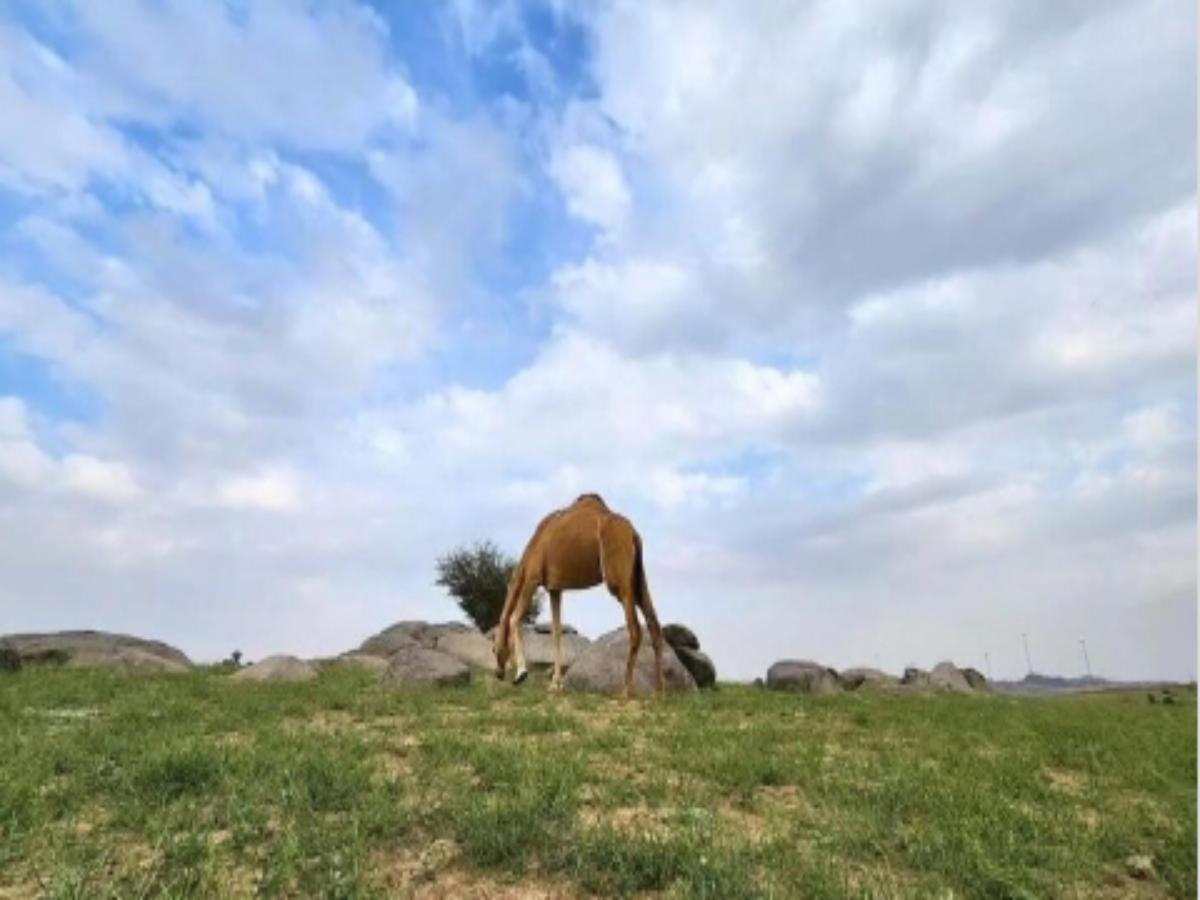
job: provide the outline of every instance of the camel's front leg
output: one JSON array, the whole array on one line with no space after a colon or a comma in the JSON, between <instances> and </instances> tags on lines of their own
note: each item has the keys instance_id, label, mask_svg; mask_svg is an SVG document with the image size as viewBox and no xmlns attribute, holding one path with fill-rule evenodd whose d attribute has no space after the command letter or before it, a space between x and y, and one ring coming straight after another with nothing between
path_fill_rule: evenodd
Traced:
<instances>
[{"instance_id":1,"label":"camel's front leg","mask_svg":"<svg viewBox=\"0 0 1200 900\"><path fill-rule=\"evenodd\" d=\"M550 597L552 620L552 629L554 645L554 666L551 684L552 690L561 690L563 686L562 677L563 664L562 643L561 606L562 592L558 590L550 590Z\"/></svg>"},{"instance_id":2,"label":"camel's front leg","mask_svg":"<svg viewBox=\"0 0 1200 900\"><path fill-rule=\"evenodd\" d=\"M514 685L520 684L529 676L523 647L522 626L533 595L539 585L532 581L522 585L522 589L510 617L510 626L514 650L514 655L516 666L516 671L513 681Z\"/></svg>"}]
</instances>

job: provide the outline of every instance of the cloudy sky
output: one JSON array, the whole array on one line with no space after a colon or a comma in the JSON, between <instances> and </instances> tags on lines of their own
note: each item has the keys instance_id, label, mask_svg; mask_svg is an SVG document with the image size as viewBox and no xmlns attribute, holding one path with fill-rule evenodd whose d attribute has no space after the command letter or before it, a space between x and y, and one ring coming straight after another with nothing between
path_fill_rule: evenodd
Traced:
<instances>
[{"instance_id":1,"label":"cloudy sky","mask_svg":"<svg viewBox=\"0 0 1200 900\"><path fill-rule=\"evenodd\" d=\"M1023 3L854 2L342 4L17 0L0 14L0 632L89 626L163 638L197 658L338 652L398 618L453 618L458 611L432 583L437 554L484 537L517 554L542 513L596 490L643 532L651 585L662 619L690 622L726 677L754 677L781 656L896 668L948 658L1008 677L1024 674L1023 631L1038 670L1078 674L1082 637L1100 674L1194 678L1196 647L1196 7L1189 1ZM566 597L566 619L592 635L621 624L618 605L594 590Z\"/></svg>"}]
</instances>

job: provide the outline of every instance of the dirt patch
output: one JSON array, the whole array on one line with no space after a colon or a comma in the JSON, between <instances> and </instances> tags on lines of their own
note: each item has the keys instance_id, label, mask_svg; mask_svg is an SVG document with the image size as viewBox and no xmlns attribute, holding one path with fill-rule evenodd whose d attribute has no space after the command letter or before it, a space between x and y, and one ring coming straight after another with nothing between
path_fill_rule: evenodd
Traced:
<instances>
[{"instance_id":1,"label":"dirt patch","mask_svg":"<svg viewBox=\"0 0 1200 900\"><path fill-rule=\"evenodd\" d=\"M371 879L387 896L417 900L532 900L564 900L577 897L579 893L566 882L533 876L516 879L470 870L460 864L458 846L451 840L439 839L428 842L420 850L407 847L373 854L371 862Z\"/></svg>"},{"instance_id":2,"label":"dirt patch","mask_svg":"<svg viewBox=\"0 0 1200 900\"><path fill-rule=\"evenodd\" d=\"M722 833L733 836L740 840L756 845L766 842L770 835L767 821L761 816L743 808L724 802L718 809L717 813Z\"/></svg>"},{"instance_id":3,"label":"dirt patch","mask_svg":"<svg viewBox=\"0 0 1200 900\"><path fill-rule=\"evenodd\" d=\"M581 808L578 816L581 825L588 829L609 828L626 836L655 839L667 839L671 833L670 821L677 811L668 807L653 808L640 805L605 808L596 806Z\"/></svg>"},{"instance_id":4,"label":"dirt patch","mask_svg":"<svg viewBox=\"0 0 1200 900\"><path fill-rule=\"evenodd\" d=\"M1084 774L1072 770L1043 767L1042 774L1047 779L1052 790L1070 796L1076 797L1080 796L1086 791L1087 779Z\"/></svg>"}]
</instances>

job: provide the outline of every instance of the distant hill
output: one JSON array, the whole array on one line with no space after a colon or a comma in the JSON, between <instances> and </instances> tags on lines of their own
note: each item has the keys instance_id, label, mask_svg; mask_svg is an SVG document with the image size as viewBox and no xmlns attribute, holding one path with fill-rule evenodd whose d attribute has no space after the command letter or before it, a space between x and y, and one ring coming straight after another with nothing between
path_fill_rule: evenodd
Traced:
<instances>
[{"instance_id":1,"label":"distant hill","mask_svg":"<svg viewBox=\"0 0 1200 900\"><path fill-rule=\"evenodd\" d=\"M1167 686L1184 686L1178 683L1163 681L1116 681L1094 676L1069 677L1031 672L1019 681L994 681L990 683L993 690L1005 693L1022 694L1042 694L1067 693L1087 691L1140 689Z\"/></svg>"}]
</instances>

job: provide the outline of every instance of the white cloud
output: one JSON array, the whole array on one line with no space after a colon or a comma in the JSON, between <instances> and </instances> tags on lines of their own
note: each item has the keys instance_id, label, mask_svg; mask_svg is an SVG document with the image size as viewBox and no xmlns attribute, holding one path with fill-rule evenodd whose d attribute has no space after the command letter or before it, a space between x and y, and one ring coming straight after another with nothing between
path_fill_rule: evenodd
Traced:
<instances>
[{"instance_id":1,"label":"white cloud","mask_svg":"<svg viewBox=\"0 0 1200 900\"><path fill-rule=\"evenodd\" d=\"M296 510L301 504L301 496L296 474L287 468L267 469L257 474L232 478L218 486L215 496L218 503L223 506L278 511Z\"/></svg>"},{"instance_id":2,"label":"white cloud","mask_svg":"<svg viewBox=\"0 0 1200 900\"><path fill-rule=\"evenodd\" d=\"M550 171L564 193L571 213L581 219L598 226L608 233L619 233L623 228L631 206L630 196L618 160L610 153L600 148L587 145L575 145L558 149L550 163Z\"/></svg>"}]
</instances>

